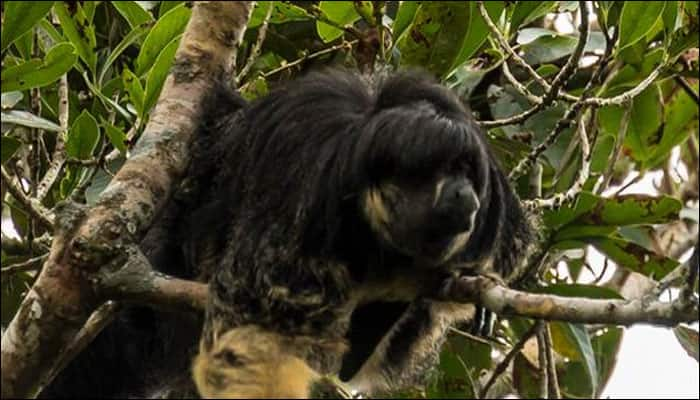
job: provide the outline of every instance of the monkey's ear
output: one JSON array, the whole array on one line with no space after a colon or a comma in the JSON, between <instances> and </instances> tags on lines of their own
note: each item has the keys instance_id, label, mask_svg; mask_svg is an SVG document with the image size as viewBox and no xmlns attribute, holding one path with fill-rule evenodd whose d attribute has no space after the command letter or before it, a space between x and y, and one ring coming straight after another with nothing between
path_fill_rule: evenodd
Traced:
<instances>
[{"instance_id":1,"label":"monkey's ear","mask_svg":"<svg viewBox=\"0 0 700 400\"><path fill-rule=\"evenodd\" d=\"M434 106L437 111L442 114L461 114L465 111L461 104L454 94L447 89L438 84L432 77L423 72L412 71L390 77L380 86L375 105L375 111L380 111L386 109L412 104L419 102L426 102Z\"/></svg>"}]
</instances>

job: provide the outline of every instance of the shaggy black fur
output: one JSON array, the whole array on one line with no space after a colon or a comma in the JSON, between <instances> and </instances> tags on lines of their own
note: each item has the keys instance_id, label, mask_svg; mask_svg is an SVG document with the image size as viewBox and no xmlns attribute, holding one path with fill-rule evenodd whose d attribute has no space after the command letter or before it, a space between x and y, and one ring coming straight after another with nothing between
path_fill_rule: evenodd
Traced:
<instances>
[{"instance_id":1,"label":"shaggy black fur","mask_svg":"<svg viewBox=\"0 0 700 400\"><path fill-rule=\"evenodd\" d=\"M350 340L351 350L343 360L343 377L351 376L409 304L397 302L388 307L365 305L351 318L344 306L363 285L380 284L413 274L421 281L420 296L427 296L448 275L458 272L454 263L475 266L488 265L504 276L510 275L521 262L533 238L530 225L484 137L470 115L450 92L420 74L402 74L372 84L354 74L342 72L314 73L289 84L248 105L226 90L214 94L212 109L196 148L183 200L176 197L144 242L144 249L156 267L171 274L187 278L210 279L212 294L205 323L204 340L210 343L213 321L226 328L252 323L289 335L308 335L331 340ZM160 387L188 381L189 365L202 322L195 317L163 314L141 308L124 313L118 322L103 332L93 345L70 366L44 394L49 396L150 396ZM468 243L454 257L437 265L423 266L420 258L402 251L401 243L389 243L380 239L370 225L361 204L364 191L389 181L400 182L402 188L440 176L465 175L475 190L480 205ZM416 314L402 321L403 339L419 336L429 322ZM339 372L341 360L335 355L318 354L308 362L319 370ZM410 346L391 343L388 361L404 359L400 347L407 352ZM175 335L179 338L176 347L162 338ZM438 224L424 228L432 231L441 229ZM404 224L404 217L391 223Z\"/></svg>"}]
</instances>

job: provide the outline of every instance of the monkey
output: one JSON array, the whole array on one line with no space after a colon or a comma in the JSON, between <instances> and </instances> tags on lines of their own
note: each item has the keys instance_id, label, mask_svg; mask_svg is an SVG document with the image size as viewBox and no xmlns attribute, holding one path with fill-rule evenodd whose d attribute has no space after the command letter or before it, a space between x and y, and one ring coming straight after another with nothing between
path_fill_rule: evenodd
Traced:
<instances>
[{"instance_id":1,"label":"monkey","mask_svg":"<svg viewBox=\"0 0 700 400\"><path fill-rule=\"evenodd\" d=\"M474 320L478 305L453 303L435 297L444 283L461 275L493 273L505 278L518 274L534 245L534 228L476 122L455 95L427 75L413 71L370 80L353 72L333 70L311 73L270 92L267 96L229 112L215 105L218 117L207 136L226 138L219 166L200 207L191 214L190 238L186 239L186 259L206 274L210 292L198 353L193 360L192 375L200 395L207 397L308 397L311 383L323 374L335 374L350 387L368 395L383 393L417 383L435 363L449 326Z\"/></svg>"},{"instance_id":2,"label":"monkey","mask_svg":"<svg viewBox=\"0 0 700 400\"><path fill-rule=\"evenodd\" d=\"M141 306L126 306L81 354L62 371L42 393L41 397L95 398L153 397L308 398L312 384L323 376L336 376L351 389L373 396L420 383L435 364L450 325L474 323L480 312L479 304L459 304L435 298L446 281L466 274L495 273L507 281L520 274L535 241L532 218L524 211L478 125L457 97L427 74L414 71L368 76L342 70L315 71L278 87L260 99L248 103L225 83L216 84L203 106L204 112L192 149L192 159L183 180L139 246L156 270L180 278L208 282L210 293L205 315L181 312L164 312Z\"/></svg>"}]
</instances>

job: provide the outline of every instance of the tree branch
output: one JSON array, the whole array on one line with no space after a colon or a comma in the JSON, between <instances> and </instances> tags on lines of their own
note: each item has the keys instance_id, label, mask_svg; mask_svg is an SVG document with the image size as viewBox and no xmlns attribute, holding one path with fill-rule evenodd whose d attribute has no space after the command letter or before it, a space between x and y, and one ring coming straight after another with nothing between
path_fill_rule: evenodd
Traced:
<instances>
[{"instance_id":1,"label":"tree branch","mask_svg":"<svg viewBox=\"0 0 700 400\"><path fill-rule=\"evenodd\" d=\"M592 155L588 138L585 127L585 122L580 119L578 122L578 130L581 147L581 168L578 173L578 177L572 186L566 192L557 194L547 199L539 199L522 201L526 207L533 208L551 209L560 207L563 204L574 200L582 190L584 185L588 179L590 172L590 165Z\"/></svg>"},{"instance_id":2,"label":"tree branch","mask_svg":"<svg viewBox=\"0 0 700 400\"><path fill-rule=\"evenodd\" d=\"M524 347L527 341L537 333L537 324L533 324L530 328L513 347L510 351L496 367L489 378L480 391L479 398L486 398L490 389L496 381L499 376L505 372L512 361L515 357Z\"/></svg>"},{"instance_id":3,"label":"tree branch","mask_svg":"<svg viewBox=\"0 0 700 400\"><path fill-rule=\"evenodd\" d=\"M274 6L274 2L270 2L266 13L261 25L260 25L257 38L251 50L248 58L244 66L236 76L236 83L239 84L243 78L247 75L252 66L259 55L262 45L265 40L269 23Z\"/></svg>"},{"instance_id":4,"label":"tree branch","mask_svg":"<svg viewBox=\"0 0 700 400\"><path fill-rule=\"evenodd\" d=\"M53 212L47 209L35 198L27 196L19 185L2 166L1 169L1 176L7 189L12 195L23 207L28 213L36 219L49 230L53 230L54 217Z\"/></svg>"},{"instance_id":5,"label":"tree branch","mask_svg":"<svg viewBox=\"0 0 700 400\"><path fill-rule=\"evenodd\" d=\"M636 323L646 323L664 326L674 326L682 322L691 322L698 321L698 304L678 302L666 303L654 299L614 300L605 300L569 297L524 292L508 288L488 277L483 276L469 277L465 276L447 282L439 298L445 300L473 303L478 302L494 313L505 316L519 316L539 319L565 321L578 323L630 325Z\"/></svg>"},{"instance_id":6,"label":"tree branch","mask_svg":"<svg viewBox=\"0 0 700 400\"><path fill-rule=\"evenodd\" d=\"M550 105L555 100L560 97L560 90L573 75L577 67L586 44L589 30L589 23L588 19L587 6L585 1L579 1L580 7L583 10L581 14L581 22L579 25L579 37L577 45L564 66L555 77L550 85L541 77L519 56L514 52L493 22L491 21L485 8L483 2L479 1L478 4L480 12L487 24L494 34L501 45L517 63L525 68L536 81L546 88L546 92L539 102L535 101L535 105L529 109L519 114L503 119L491 121L480 121L479 124L486 128L515 124L524 121L531 116ZM525 89L523 93L530 93L523 86L517 84L516 88L519 90ZM506 74L507 62L504 62L504 74ZM509 74L509 70L506 77L510 79Z\"/></svg>"},{"instance_id":7,"label":"tree branch","mask_svg":"<svg viewBox=\"0 0 700 400\"><path fill-rule=\"evenodd\" d=\"M548 391L550 398L561 399L561 392L559 386L554 355L552 338L549 324L545 324L543 335L546 350L548 383L549 383Z\"/></svg>"},{"instance_id":8,"label":"tree branch","mask_svg":"<svg viewBox=\"0 0 700 400\"><path fill-rule=\"evenodd\" d=\"M139 242L183 175L190 160L190 146L201 111L201 100L216 80L230 76L236 47L240 42L252 10L252 2L202 2L196 2L159 100L140 139L129 158L91 209L71 203L64 203L59 207L56 233L48 259L2 338L1 394L3 398L35 397L59 367L61 351L70 345L95 309L106 300L93 284L105 265L116 266L114 261L122 255L121 250ZM155 287L167 290L172 289L171 282L158 282Z\"/></svg>"},{"instance_id":9,"label":"tree branch","mask_svg":"<svg viewBox=\"0 0 700 400\"><path fill-rule=\"evenodd\" d=\"M61 127L61 131L56 133L56 141L50 165L44 176L38 186L37 195L38 201L43 201L58 178L65 163L66 158L65 145L65 137L68 133L69 109L68 82L66 73L59 79L58 90L58 119Z\"/></svg>"}]
</instances>

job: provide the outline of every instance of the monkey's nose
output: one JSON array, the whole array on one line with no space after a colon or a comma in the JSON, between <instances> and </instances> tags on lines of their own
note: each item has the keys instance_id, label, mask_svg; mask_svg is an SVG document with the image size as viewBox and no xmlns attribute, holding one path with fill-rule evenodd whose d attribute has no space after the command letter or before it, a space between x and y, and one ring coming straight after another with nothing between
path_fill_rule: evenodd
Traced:
<instances>
[{"instance_id":1,"label":"monkey's nose","mask_svg":"<svg viewBox=\"0 0 700 400\"><path fill-rule=\"evenodd\" d=\"M462 232L471 229L475 215L479 208L480 204L475 192L472 187L471 182L466 179L458 179L444 185L436 210L443 225L444 229L454 232Z\"/></svg>"}]
</instances>

